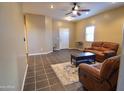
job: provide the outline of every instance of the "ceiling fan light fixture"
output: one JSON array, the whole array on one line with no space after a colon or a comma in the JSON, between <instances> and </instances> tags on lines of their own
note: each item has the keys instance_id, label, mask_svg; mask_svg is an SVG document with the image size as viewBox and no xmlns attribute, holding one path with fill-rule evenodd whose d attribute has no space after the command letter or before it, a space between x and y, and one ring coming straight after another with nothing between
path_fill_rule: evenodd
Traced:
<instances>
[{"instance_id":1,"label":"ceiling fan light fixture","mask_svg":"<svg viewBox=\"0 0 124 93\"><path fill-rule=\"evenodd\" d=\"M78 10L80 8L76 5L74 9L74 10Z\"/></svg>"},{"instance_id":2,"label":"ceiling fan light fixture","mask_svg":"<svg viewBox=\"0 0 124 93\"><path fill-rule=\"evenodd\" d=\"M80 7L77 3L73 3L73 6L70 12L69 12L64 15L70 15L70 13L72 17L77 17L82 15L81 11L82 12L86 12L86 14L89 14L90 9L80 9Z\"/></svg>"},{"instance_id":3,"label":"ceiling fan light fixture","mask_svg":"<svg viewBox=\"0 0 124 93\"><path fill-rule=\"evenodd\" d=\"M54 7L52 3L50 7L52 10Z\"/></svg>"},{"instance_id":4,"label":"ceiling fan light fixture","mask_svg":"<svg viewBox=\"0 0 124 93\"><path fill-rule=\"evenodd\" d=\"M86 15L90 13L88 12L86 12Z\"/></svg>"},{"instance_id":5,"label":"ceiling fan light fixture","mask_svg":"<svg viewBox=\"0 0 124 93\"><path fill-rule=\"evenodd\" d=\"M77 11L75 10L71 12L74 14L72 15L77 15Z\"/></svg>"}]
</instances>

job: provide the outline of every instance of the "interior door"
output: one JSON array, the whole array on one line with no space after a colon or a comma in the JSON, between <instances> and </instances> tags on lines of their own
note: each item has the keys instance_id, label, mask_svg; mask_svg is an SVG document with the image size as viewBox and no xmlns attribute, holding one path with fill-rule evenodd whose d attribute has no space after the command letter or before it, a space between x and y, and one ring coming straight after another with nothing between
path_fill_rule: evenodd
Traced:
<instances>
[{"instance_id":1,"label":"interior door","mask_svg":"<svg viewBox=\"0 0 124 93\"><path fill-rule=\"evenodd\" d=\"M60 49L64 49L69 48L69 29L67 28L60 28L59 31L59 45Z\"/></svg>"}]
</instances>

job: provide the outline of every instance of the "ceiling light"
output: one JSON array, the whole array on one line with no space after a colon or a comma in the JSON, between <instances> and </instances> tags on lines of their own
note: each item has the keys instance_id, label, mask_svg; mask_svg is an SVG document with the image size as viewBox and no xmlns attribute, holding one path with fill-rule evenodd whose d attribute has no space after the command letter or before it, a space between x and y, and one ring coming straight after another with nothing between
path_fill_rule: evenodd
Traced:
<instances>
[{"instance_id":1,"label":"ceiling light","mask_svg":"<svg viewBox=\"0 0 124 93\"><path fill-rule=\"evenodd\" d=\"M54 8L53 4L52 6L51 4L50 8Z\"/></svg>"},{"instance_id":2,"label":"ceiling light","mask_svg":"<svg viewBox=\"0 0 124 93\"><path fill-rule=\"evenodd\" d=\"M86 14L89 14L89 12L86 12Z\"/></svg>"},{"instance_id":3,"label":"ceiling light","mask_svg":"<svg viewBox=\"0 0 124 93\"><path fill-rule=\"evenodd\" d=\"M76 5L74 9L77 10L78 10L78 6Z\"/></svg>"},{"instance_id":4,"label":"ceiling light","mask_svg":"<svg viewBox=\"0 0 124 93\"><path fill-rule=\"evenodd\" d=\"M75 10L71 12L74 14L72 15L77 15L77 11Z\"/></svg>"},{"instance_id":5,"label":"ceiling light","mask_svg":"<svg viewBox=\"0 0 124 93\"><path fill-rule=\"evenodd\" d=\"M65 20L70 21L74 19L73 17L69 16L68 16L64 18Z\"/></svg>"}]
</instances>

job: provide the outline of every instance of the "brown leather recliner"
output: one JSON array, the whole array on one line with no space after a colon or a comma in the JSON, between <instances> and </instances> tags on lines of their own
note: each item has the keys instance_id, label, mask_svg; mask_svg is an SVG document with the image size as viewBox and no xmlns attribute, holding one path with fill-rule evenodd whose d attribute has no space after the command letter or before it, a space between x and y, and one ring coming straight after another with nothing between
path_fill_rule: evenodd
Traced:
<instances>
[{"instance_id":1,"label":"brown leather recliner","mask_svg":"<svg viewBox=\"0 0 124 93\"><path fill-rule=\"evenodd\" d=\"M79 66L79 80L82 84L85 89L93 91L95 90L96 91L103 91L116 90L117 81L118 79L118 75L120 60L120 56L115 56L110 58L109 58L104 61L103 63L99 63L92 65L87 64L83 63L82 62Z\"/></svg>"},{"instance_id":2,"label":"brown leather recliner","mask_svg":"<svg viewBox=\"0 0 124 93\"><path fill-rule=\"evenodd\" d=\"M96 54L96 61L102 62L107 58L114 56L116 56L119 45L118 43L108 42L102 42L98 41L100 42L93 42L91 48L86 48L85 47L84 52L91 52Z\"/></svg>"}]
</instances>

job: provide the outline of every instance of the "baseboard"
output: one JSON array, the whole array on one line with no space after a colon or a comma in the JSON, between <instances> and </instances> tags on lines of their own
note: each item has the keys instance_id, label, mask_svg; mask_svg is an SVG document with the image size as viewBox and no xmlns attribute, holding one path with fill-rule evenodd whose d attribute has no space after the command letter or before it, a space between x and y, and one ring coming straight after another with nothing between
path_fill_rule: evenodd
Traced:
<instances>
[{"instance_id":1,"label":"baseboard","mask_svg":"<svg viewBox=\"0 0 124 93\"><path fill-rule=\"evenodd\" d=\"M70 49L79 49L77 48L67 48Z\"/></svg>"},{"instance_id":2,"label":"baseboard","mask_svg":"<svg viewBox=\"0 0 124 93\"><path fill-rule=\"evenodd\" d=\"M68 49L73 49L80 50L82 49L76 48L65 48ZM61 49L54 49L57 50L63 50Z\"/></svg>"},{"instance_id":3,"label":"baseboard","mask_svg":"<svg viewBox=\"0 0 124 93\"><path fill-rule=\"evenodd\" d=\"M28 54L30 55L28 56L40 55L44 54L48 54L54 51L49 51L49 52L37 53Z\"/></svg>"},{"instance_id":4,"label":"baseboard","mask_svg":"<svg viewBox=\"0 0 124 93\"><path fill-rule=\"evenodd\" d=\"M85 50L83 49L85 48L68 48L71 49L75 49L81 51Z\"/></svg>"},{"instance_id":5,"label":"baseboard","mask_svg":"<svg viewBox=\"0 0 124 93\"><path fill-rule=\"evenodd\" d=\"M57 50L62 50L60 49L54 49Z\"/></svg>"},{"instance_id":6,"label":"baseboard","mask_svg":"<svg viewBox=\"0 0 124 93\"><path fill-rule=\"evenodd\" d=\"M39 55L48 54L54 51L50 51L48 52L36 53L28 54L28 56L32 56ZM66 48L69 49L75 49L80 50L82 49L74 48ZM60 49L54 49L57 50L62 50Z\"/></svg>"},{"instance_id":7,"label":"baseboard","mask_svg":"<svg viewBox=\"0 0 124 93\"><path fill-rule=\"evenodd\" d=\"M52 51L50 51L48 52L44 53L47 54L54 52Z\"/></svg>"},{"instance_id":8,"label":"baseboard","mask_svg":"<svg viewBox=\"0 0 124 93\"><path fill-rule=\"evenodd\" d=\"M62 48L65 49L77 49L75 48ZM63 50L61 49L54 49L57 50Z\"/></svg>"},{"instance_id":9,"label":"baseboard","mask_svg":"<svg viewBox=\"0 0 124 93\"><path fill-rule=\"evenodd\" d=\"M27 63L24 75L23 81L21 89L21 91L23 91L25 82L26 77L28 68L28 64Z\"/></svg>"}]
</instances>

